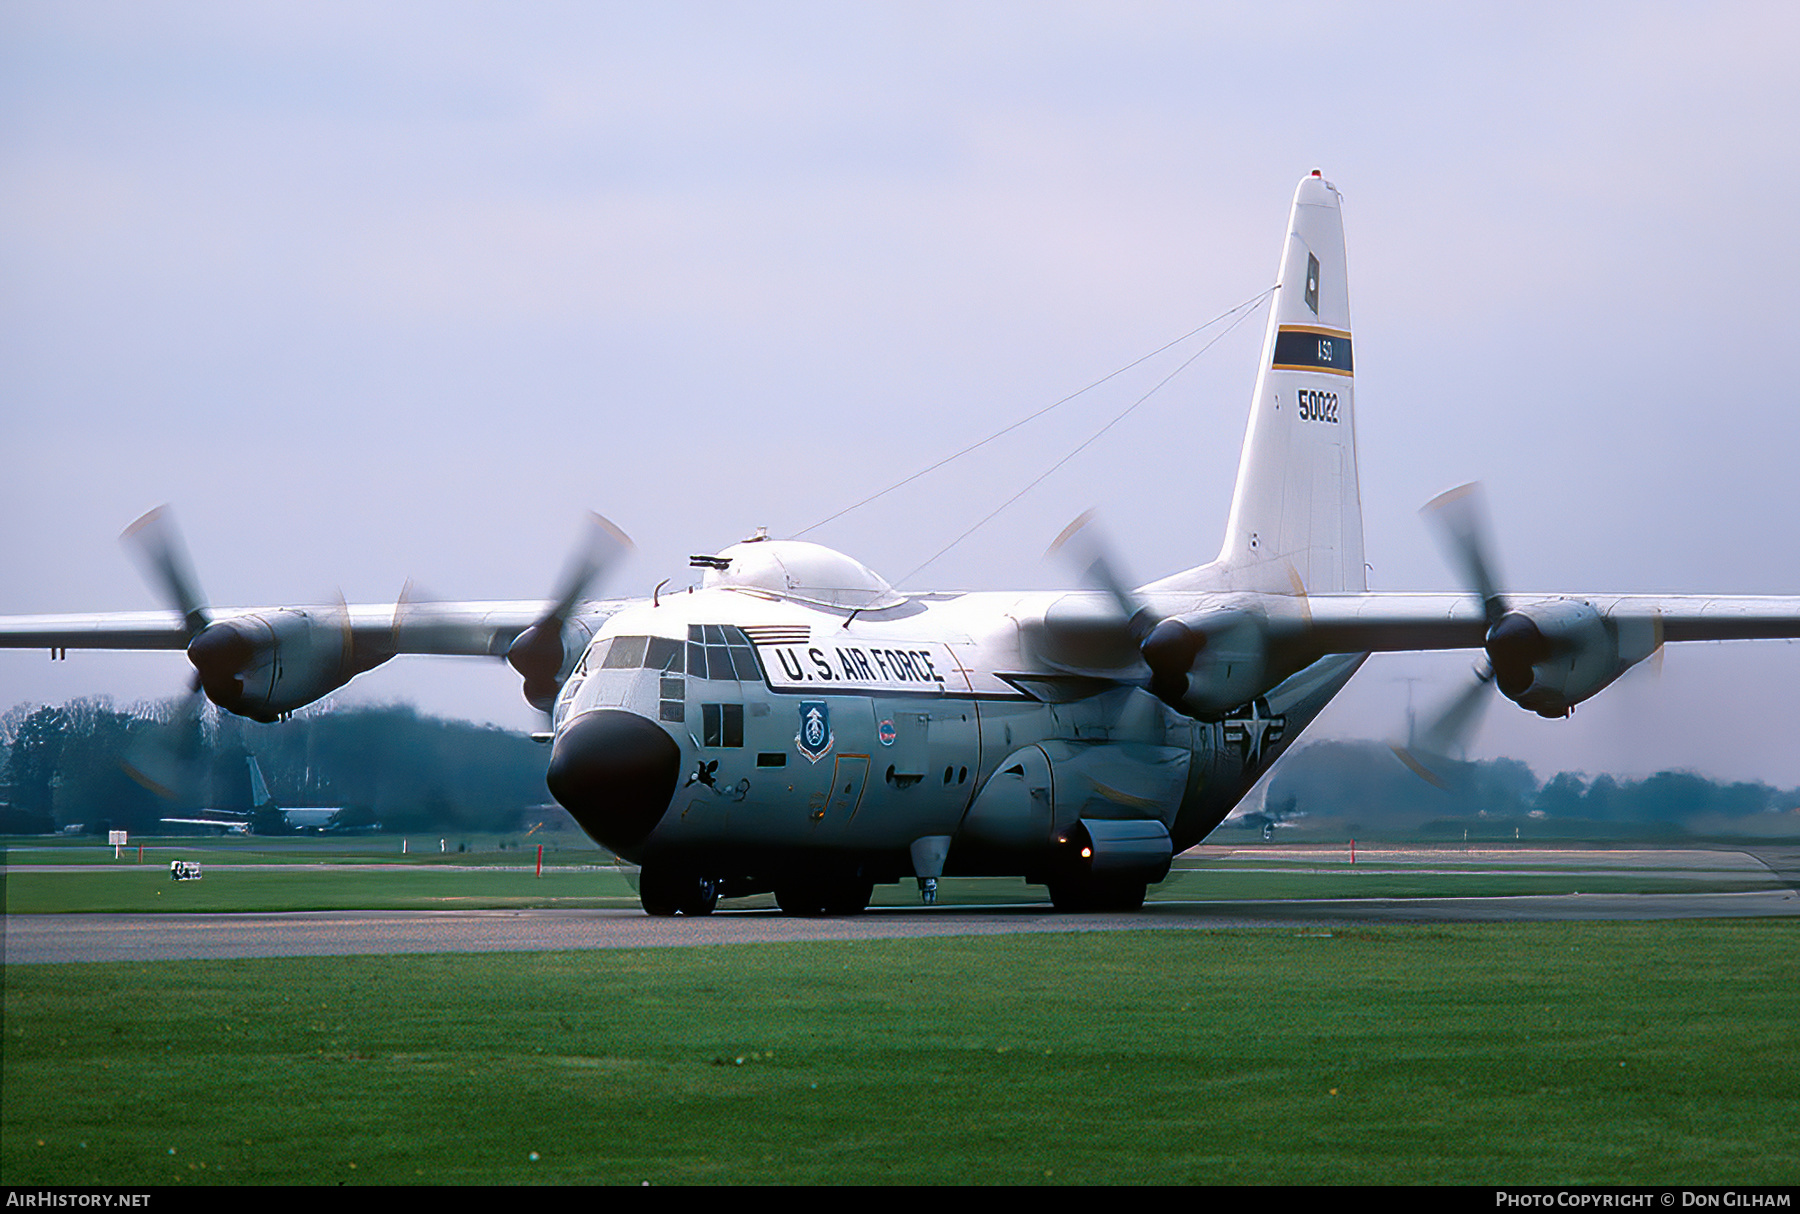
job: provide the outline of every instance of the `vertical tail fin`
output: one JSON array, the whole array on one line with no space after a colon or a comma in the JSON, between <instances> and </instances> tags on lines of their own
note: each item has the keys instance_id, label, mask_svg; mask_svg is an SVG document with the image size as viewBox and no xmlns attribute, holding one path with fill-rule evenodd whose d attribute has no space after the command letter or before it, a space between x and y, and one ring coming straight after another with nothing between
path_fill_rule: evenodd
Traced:
<instances>
[{"instance_id":1,"label":"vertical tail fin","mask_svg":"<svg viewBox=\"0 0 1800 1214\"><path fill-rule=\"evenodd\" d=\"M1270 314L1224 543L1213 572L1229 588L1269 591L1340 592L1367 589L1355 433L1353 358L1340 195L1315 169L1296 189L1281 259L1279 285Z\"/></svg>"},{"instance_id":2,"label":"vertical tail fin","mask_svg":"<svg viewBox=\"0 0 1800 1214\"><path fill-rule=\"evenodd\" d=\"M269 805L272 800L259 766L254 756L246 755L250 780L252 804L254 808L261 809Z\"/></svg>"}]
</instances>

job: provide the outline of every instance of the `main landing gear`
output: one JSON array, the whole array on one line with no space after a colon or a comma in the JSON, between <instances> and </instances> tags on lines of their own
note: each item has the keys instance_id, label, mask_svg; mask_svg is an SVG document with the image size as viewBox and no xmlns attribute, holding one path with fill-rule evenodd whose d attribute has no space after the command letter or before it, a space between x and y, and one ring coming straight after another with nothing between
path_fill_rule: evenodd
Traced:
<instances>
[{"instance_id":1,"label":"main landing gear","mask_svg":"<svg viewBox=\"0 0 1800 1214\"><path fill-rule=\"evenodd\" d=\"M1061 912L1127 912L1141 909L1147 894L1147 880L1119 876L1099 877L1089 873L1079 873L1048 881L1048 888L1054 908Z\"/></svg>"},{"instance_id":2,"label":"main landing gear","mask_svg":"<svg viewBox=\"0 0 1800 1214\"><path fill-rule=\"evenodd\" d=\"M640 874L639 888L640 900L646 913L655 917L670 917L679 914L701 916L712 913L718 900L718 883L716 879L646 867Z\"/></svg>"},{"instance_id":3,"label":"main landing gear","mask_svg":"<svg viewBox=\"0 0 1800 1214\"><path fill-rule=\"evenodd\" d=\"M847 916L861 913L868 905L874 889L873 880L854 876L800 878L777 883L774 887L775 900L786 915L798 917ZM639 897L645 913L657 917L709 915L715 908L725 883L714 878L652 866L640 870ZM724 892L736 896L768 890L769 885L748 885L740 880Z\"/></svg>"},{"instance_id":4,"label":"main landing gear","mask_svg":"<svg viewBox=\"0 0 1800 1214\"><path fill-rule=\"evenodd\" d=\"M791 881L777 884L774 891L777 903L786 915L800 917L845 916L859 914L866 908L872 896L874 881L855 877L840 877Z\"/></svg>"}]
</instances>

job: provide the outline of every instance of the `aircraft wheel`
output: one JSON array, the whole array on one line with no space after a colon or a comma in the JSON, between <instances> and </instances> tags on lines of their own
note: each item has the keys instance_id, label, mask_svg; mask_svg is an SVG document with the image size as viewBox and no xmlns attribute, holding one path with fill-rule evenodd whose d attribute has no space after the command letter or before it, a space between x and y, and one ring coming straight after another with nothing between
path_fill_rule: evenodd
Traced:
<instances>
[{"instance_id":1,"label":"aircraft wheel","mask_svg":"<svg viewBox=\"0 0 1800 1214\"><path fill-rule=\"evenodd\" d=\"M776 885L774 892L777 903L783 913L791 917L819 917L825 914L825 905L818 885L810 882L791 882Z\"/></svg>"},{"instance_id":2,"label":"aircraft wheel","mask_svg":"<svg viewBox=\"0 0 1800 1214\"><path fill-rule=\"evenodd\" d=\"M1124 878L1100 878L1084 875L1052 881L1048 886L1053 905L1059 912L1072 913L1134 911L1141 908L1147 893L1147 881Z\"/></svg>"},{"instance_id":3,"label":"aircraft wheel","mask_svg":"<svg viewBox=\"0 0 1800 1214\"><path fill-rule=\"evenodd\" d=\"M699 877L690 879L688 883L687 895L680 907L681 913L692 916L702 916L711 914L715 908L718 900L718 882L712 878Z\"/></svg>"},{"instance_id":4,"label":"aircraft wheel","mask_svg":"<svg viewBox=\"0 0 1800 1214\"><path fill-rule=\"evenodd\" d=\"M655 917L670 917L677 914L696 915L710 914L716 906L718 885L714 879L656 869L645 869L640 876L640 901L646 913Z\"/></svg>"},{"instance_id":5,"label":"aircraft wheel","mask_svg":"<svg viewBox=\"0 0 1800 1214\"><path fill-rule=\"evenodd\" d=\"M800 881L778 884L774 890L777 903L785 914L798 917L847 916L861 913L867 906L873 892L874 882L855 877L826 880Z\"/></svg>"},{"instance_id":6,"label":"aircraft wheel","mask_svg":"<svg viewBox=\"0 0 1800 1214\"><path fill-rule=\"evenodd\" d=\"M1107 901L1104 909L1116 911L1136 911L1141 909L1146 899L1148 882L1143 880L1121 880L1114 883L1108 891Z\"/></svg>"},{"instance_id":7,"label":"aircraft wheel","mask_svg":"<svg viewBox=\"0 0 1800 1214\"><path fill-rule=\"evenodd\" d=\"M860 914L866 909L873 893L874 885L872 881L852 878L832 883L827 887L823 901L823 914L830 916L846 916Z\"/></svg>"}]
</instances>

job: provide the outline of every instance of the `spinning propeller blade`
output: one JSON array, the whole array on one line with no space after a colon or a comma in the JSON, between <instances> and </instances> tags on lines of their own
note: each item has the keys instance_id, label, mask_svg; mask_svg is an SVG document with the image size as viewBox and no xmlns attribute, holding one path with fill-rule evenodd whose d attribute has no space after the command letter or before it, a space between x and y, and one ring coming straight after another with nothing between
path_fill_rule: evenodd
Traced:
<instances>
[{"instance_id":1,"label":"spinning propeller blade","mask_svg":"<svg viewBox=\"0 0 1800 1214\"><path fill-rule=\"evenodd\" d=\"M1492 549L1484 495L1479 482L1471 482L1441 494L1421 508L1420 514L1435 527L1439 542L1451 564L1461 576L1464 584L1482 603L1491 629L1507 611L1490 555Z\"/></svg>"},{"instance_id":2,"label":"spinning propeller blade","mask_svg":"<svg viewBox=\"0 0 1800 1214\"><path fill-rule=\"evenodd\" d=\"M573 611L634 546L623 531L599 514L590 512L576 547L559 582L557 592L547 612L515 639L506 652L507 660L523 678L525 699L543 712L550 712L560 685L560 676L567 659L564 631Z\"/></svg>"},{"instance_id":3,"label":"spinning propeller blade","mask_svg":"<svg viewBox=\"0 0 1800 1214\"><path fill-rule=\"evenodd\" d=\"M1420 514L1432 525L1445 555L1468 589L1481 603L1490 631L1498 625L1508 610L1491 557L1490 533L1484 496L1479 482L1471 482L1443 493L1421 508ZM1474 664L1473 680L1442 703L1404 745L1390 742L1390 747L1409 769L1440 788L1447 786L1441 771L1452 756L1464 755L1485 714L1496 674L1485 659Z\"/></svg>"},{"instance_id":4,"label":"spinning propeller blade","mask_svg":"<svg viewBox=\"0 0 1800 1214\"><path fill-rule=\"evenodd\" d=\"M210 623L210 610L196 578L186 545L166 504L150 510L125 529L120 538L140 565L147 579L163 601L182 615L191 640Z\"/></svg>"},{"instance_id":5,"label":"spinning propeller blade","mask_svg":"<svg viewBox=\"0 0 1800 1214\"><path fill-rule=\"evenodd\" d=\"M1141 623L1148 614L1146 607L1134 594L1120 575L1095 520L1095 512L1091 509L1082 513L1063 530L1048 548L1047 554L1064 558L1076 567L1084 584L1107 595L1117 609L1120 624L1131 633L1133 642L1140 642L1154 624L1154 619Z\"/></svg>"},{"instance_id":6,"label":"spinning propeller blade","mask_svg":"<svg viewBox=\"0 0 1800 1214\"><path fill-rule=\"evenodd\" d=\"M153 723L131 744L121 762L122 769L135 781L167 801L184 806L201 804L206 762L202 747L201 726L205 700L196 680L194 688L175 701L167 719Z\"/></svg>"},{"instance_id":7,"label":"spinning propeller blade","mask_svg":"<svg viewBox=\"0 0 1800 1214\"><path fill-rule=\"evenodd\" d=\"M130 777L165 799L179 803L196 803L200 796L201 771L200 722L204 707L200 670L196 667L170 718L151 726L129 749L122 765ZM159 598L183 617L190 645L211 623L211 610L197 579L189 551L167 504L152 509L126 528L120 538Z\"/></svg>"}]
</instances>

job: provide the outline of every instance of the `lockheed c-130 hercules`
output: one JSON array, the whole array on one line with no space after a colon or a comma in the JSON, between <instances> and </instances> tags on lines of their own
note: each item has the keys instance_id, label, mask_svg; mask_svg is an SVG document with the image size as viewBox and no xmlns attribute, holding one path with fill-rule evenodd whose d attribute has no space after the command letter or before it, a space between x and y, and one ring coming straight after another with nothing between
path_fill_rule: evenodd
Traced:
<instances>
[{"instance_id":1,"label":"lockheed c-130 hercules","mask_svg":"<svg viewBox=\"0 0 1800 1214\"><path fill-rule=\"evenodd\" d=\"M901 593L853 558L811 543L758 536L693 561L705 574L691 593L592 601L586 591L627 541L595 515L590 542L553 600L214 610L205 605L176 534L156 511L128 531L173 612L0 619L0 646L185 649L204 694L226 711L267 722L314 701L398 653L504 656L523 676L526 699L550 715L548 788L591 838L640 867L640 900L650 914L708 914L718 898L770 891L790 914L859 912L877 884L915 877L927 901L944 874L1024 876L1063 909L1136 908L1181 851L1205 839L1374 651L1482 649L1477 679L1444 716L1455 722L1489 687L1544 717L1561 717L1669 641L1800 637L1800 597L1511 594L1497 587L1471 498L1456 490L1435 502L1468 594L1373 594L1367 588L1356 449L1353 348L1339 192L1316 171L1299 182L1288 223L1223 545L1215 560L1131 590L1079 522L1058 543L1086 568L1087 589L1058 593Z\"/></svg>"}]
</instances>

